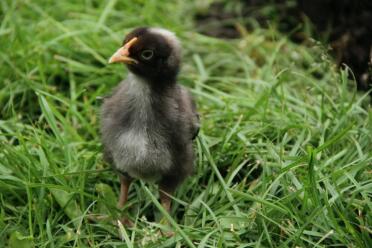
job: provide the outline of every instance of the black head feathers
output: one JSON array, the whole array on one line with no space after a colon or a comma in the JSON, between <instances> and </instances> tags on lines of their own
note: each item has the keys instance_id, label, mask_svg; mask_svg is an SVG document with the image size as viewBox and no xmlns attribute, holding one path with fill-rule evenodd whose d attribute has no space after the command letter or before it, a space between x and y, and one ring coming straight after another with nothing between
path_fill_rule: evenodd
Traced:
<instances>
[{"instance_id":1,"label":"black head feathers","mask_svg":"<svg viewBox=\"0 0 372 248\"><path fill-rule=\"evenodd\" d=\"M180 68L181 56L181 48L180 43L176 36L171 32L167 30L159 28L152 28L142 27L134 30L127 35L124 40L123 45L110 59L110 63L121 62L126 63L130 71L137 75L154 84L164 84L174 83Z\"/></svg>"}]
</instances>

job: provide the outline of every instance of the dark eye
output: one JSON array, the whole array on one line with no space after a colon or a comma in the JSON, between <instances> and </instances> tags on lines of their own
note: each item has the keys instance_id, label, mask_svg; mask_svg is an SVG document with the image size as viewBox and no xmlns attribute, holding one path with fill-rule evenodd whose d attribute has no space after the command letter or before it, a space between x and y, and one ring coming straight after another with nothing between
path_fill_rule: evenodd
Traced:
<instances>
[{"instance_id":1,"label":"dark eye","mask_svg":"<svg viewBox=\"0 0 372 248\"><path fill-rule=\"evenodd\" d=\"M141 53L141 57L146 60L150 60L152 58L154 54L153 50L145 50Z\"/></svg>"}]
</instances>

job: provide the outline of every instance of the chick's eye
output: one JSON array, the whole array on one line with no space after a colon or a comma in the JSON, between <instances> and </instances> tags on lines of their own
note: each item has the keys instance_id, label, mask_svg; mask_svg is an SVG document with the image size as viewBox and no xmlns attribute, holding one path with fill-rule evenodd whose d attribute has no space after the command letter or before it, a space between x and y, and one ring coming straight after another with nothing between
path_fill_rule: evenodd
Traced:
<instances>
[{"instance_id":1,"label":"chick's eye","mask_svg":"<svg viewBox=\"0 0 372 248\"><path fill-rule=\"evenodd\" d=\"M145 50L141 53L141 57L146 60L150 60L152 58L154 54L153 50Z\"/></svg>"}]
</instances>

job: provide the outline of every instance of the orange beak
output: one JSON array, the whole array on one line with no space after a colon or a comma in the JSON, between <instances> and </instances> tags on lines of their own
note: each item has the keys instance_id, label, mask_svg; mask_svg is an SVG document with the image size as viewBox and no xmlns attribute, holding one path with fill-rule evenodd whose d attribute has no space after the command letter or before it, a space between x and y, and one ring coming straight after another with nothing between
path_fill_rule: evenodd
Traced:
<instances>
[{"instance_id":1,"label":"orange beak","mask_svg":"<svg viewBox=\"0 0 372 248\"><path fill-rule=\"evenodd\" d=\"M129 51L130 47L139 39L136 37L134 37L122 47L117 50L111 57L109 60L109 63L116 63L121 62L127 64L133 64L133 63L137 64L138 62L138 61L130 57L129 56Z\"/></svg>"}]
</instances>

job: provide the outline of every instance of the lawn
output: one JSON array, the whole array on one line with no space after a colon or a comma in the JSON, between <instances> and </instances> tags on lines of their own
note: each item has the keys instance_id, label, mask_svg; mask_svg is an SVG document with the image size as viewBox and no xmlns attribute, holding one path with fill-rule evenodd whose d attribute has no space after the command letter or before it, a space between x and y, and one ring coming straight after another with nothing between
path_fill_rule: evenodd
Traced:
<instances>
[{"instance_id":1,"label":"lawn","mask_svg":"<svg viewBox=\"0 0 372 248\"><path fill-rule=\"evenodd\" d=\"M0 6L0 247L279 247L372 247L372 111L367 93L356 92L351 70L338 68L327 54L326 47L315 41L299 44L294 43L285 35L278 32L273 22L267 29L258 27L252 30L241 28L242 38L226 40L209 37L198 33L193 17L209 1L142 1L103 1L1 0ZM159 232L168 228L160 220L164 211L159 205L156 186L138 181L131 186L127 211L136 226L130 229L112 224L120 212L115 208L120 185L118 177L103 160L99 131L99 110L102 100L128 72L122 65L108 65L107 60L121 43L125 34L135 27L144 25L165 27L175 32L182 41L184 53L183 67L178 82L188 87L196 99L202 122L201 132L195 144L196 153L195 173L175 192L171 214L165 216L176 234L170 239ZM107 219L93 221L88 217L94 214L108 215Z\"/></svg>"}]
</instances>

